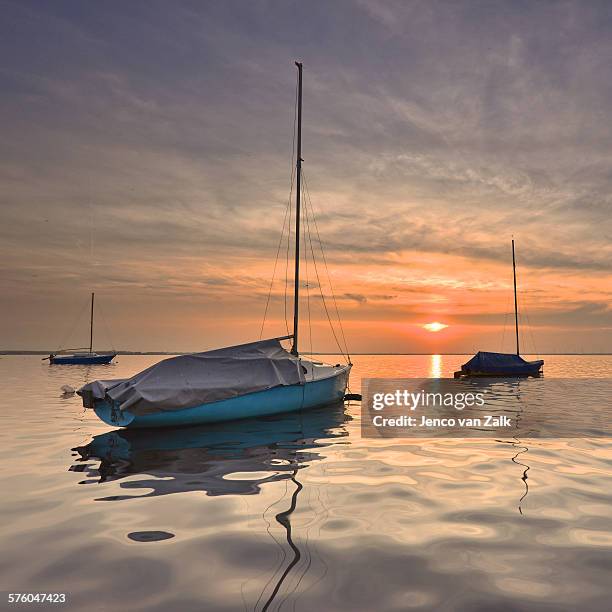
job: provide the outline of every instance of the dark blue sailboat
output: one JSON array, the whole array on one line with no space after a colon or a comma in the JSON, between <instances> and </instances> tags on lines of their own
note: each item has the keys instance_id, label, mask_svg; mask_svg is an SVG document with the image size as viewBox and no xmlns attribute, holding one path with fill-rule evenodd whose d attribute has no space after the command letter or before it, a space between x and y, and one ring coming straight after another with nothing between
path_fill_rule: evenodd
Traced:
<instances>
[{"instance_id":1,"label":"dark blue sailboat","mask_svg":"<svg viewBox=\"0 0 612 612\"><path fill-rule=\"evenodd\" d=\"M93 337L94 315L94 305L95 293L91 292L91 299L90 322L90 341L88 350L74 350L75 352L68 354L61 354L51 353L47 358L51 365L102 365L109 364L116 356L116 352L100 354L93 352Z\"/></svg>"},{"instance_id":2,"label":"dark blue sailboat","mask_svg":"<svg viewBox=\"0 0 612 612\"><path fill-rule=\"evenodd\" d=\"M531 376L541 376L544 360L527 361L520 356L516 276L514 241L512 239L512 260L513 266L514 300L516 347L516 354L489 352L480 351L466 363L461 366L461 370L454 373L454 378L479 376L502 377Z\"/></svg>"},{"instance_id":3,"label":"dark blue sailboat","mask_svg":"<svg viewBox=\"0 0 612 612\"><path fill-rule=\"evenodd\" d=\"M99 354L91 352L74 352L76 353L65 355L53 355L49 357L50 363L53 365L105 365L110 363L117 355L113 353L109 354Z\"/></svg>"},{"instance_id":4,"label":"dark blue sailboat","mask_svg":"<svg viewBox=\"0 0 612 612\"><path fill-rule=\"evenodd\" d=\"M485 376L502 377L525 376L540 376L544 360L527 361L517 354L511 354L480 351L466 363L461 366L461 371L455 373L455 377L468 376Z\"/></svg>"}]
</instances>

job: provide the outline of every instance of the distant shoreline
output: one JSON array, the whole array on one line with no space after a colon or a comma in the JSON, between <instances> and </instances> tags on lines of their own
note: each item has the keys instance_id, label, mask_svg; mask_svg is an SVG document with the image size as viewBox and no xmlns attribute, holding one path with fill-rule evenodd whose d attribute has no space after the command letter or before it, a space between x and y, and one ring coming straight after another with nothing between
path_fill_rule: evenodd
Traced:
<instances>
[{"instance_id":1,"label":"distant shoreline","mask_svg":"<svg viewBox=\"0 0 612 612\"><path fill-rule=\"evenodd\" d=\"M389 352L352 352L351 355L356 356L429 356L433 355L450 356L459 356L472 355L474 352L432 353L421 353L417 352L413 353ZM186 352L182 351L176 352L154 351L143 352L133 351L116 351L117 356L149 356L162 355L166 356L192 354L199 351L192 351ZM5 350L0 352L0 356L48 355L54 351ZM539 355L546 356L612 356L611 352L590 352L586 353L565 352L561 353L539 353ZM311 353L305 352L301 355L339 355L342 353L332 352L319 352ZM115 351L98 351L101 353L115 352ZM528 356L536 353L524 353Z\"/></svg>"}]
</instances>

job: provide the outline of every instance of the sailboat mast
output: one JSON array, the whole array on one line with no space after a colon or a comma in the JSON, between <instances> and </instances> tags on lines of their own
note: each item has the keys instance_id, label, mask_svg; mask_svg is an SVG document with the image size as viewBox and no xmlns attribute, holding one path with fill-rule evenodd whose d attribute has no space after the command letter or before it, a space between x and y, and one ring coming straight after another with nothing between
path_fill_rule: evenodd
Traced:
<instances>
[{"instance_id":1,"label":"sailboat mast","mask_svg":"<svg viewBox=\"0 0 612 612\"><path fill-rule=\"evenodd\" d=\"M516 354L520 356L519 343L519 328L518 317L517 296L516 273L515 256L514 239L512 239L512 256L513 272L514 294L515 325L516 339Z\"/></svg>"},{"instance_id":2,"label":"sailboat mast","mask_svg":"<svg viewBox=\"0 0 612 612\"><path fill-rule=\"evenodd\" d=\"M301 166L302 162L301 153L302 108L302 63L296 61L295 63L298 69L298 87L297 142L296 181L296 198L295 251L294 299L293 343L291 353L298 356L298 338L299 316L299 282L300 246L300 217L301 195Z\"/></svg>"},{"instance_id":3,"label":"sailboat mast","mask_svg":"<svg viewBox=\"0 0 612 612\"><path fill-rule=\"evenodd\" d=\"M93 341L93 333L94 311L94 297L95 295L93 291L91 294L91 300L90 323L90 334L89 353L92 353Z\"/></svg>"}]
</instances>

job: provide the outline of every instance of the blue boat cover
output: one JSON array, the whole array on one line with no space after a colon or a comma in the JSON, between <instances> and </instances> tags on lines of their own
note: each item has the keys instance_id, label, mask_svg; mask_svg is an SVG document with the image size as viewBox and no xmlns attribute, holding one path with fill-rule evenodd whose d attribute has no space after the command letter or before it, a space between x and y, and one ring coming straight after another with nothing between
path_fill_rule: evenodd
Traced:
<instances>
[{"instance_id":1,"label":"blue boat cover","mask_svg":"<svg viewBox=\"0 0 612 612\"><path fill-rule=\"evenodd\" d=\"M175 411L277 387L304 383L304 374L298 357L285 350L277 338L199 353L184 355L163 360L128 379L110 380L100 380L89 383L76 392L80 395L93 394L93 399L113 401L122 411L127 409L136 416L166 411Z\"/></svg>"},{"instance_id":2,"label":"blue boat cover","mask_svg":"<svg viewBox=\"0 0 612 612\"><path fill-rule=\"evenodd\" d=\"M474 372L496 374L521 374L531 372L537 367L538 369L542 362L528 362L518 355L501 353L479 351L475 356L462 366L463 372Z\"/></svg>"}]
</instances>

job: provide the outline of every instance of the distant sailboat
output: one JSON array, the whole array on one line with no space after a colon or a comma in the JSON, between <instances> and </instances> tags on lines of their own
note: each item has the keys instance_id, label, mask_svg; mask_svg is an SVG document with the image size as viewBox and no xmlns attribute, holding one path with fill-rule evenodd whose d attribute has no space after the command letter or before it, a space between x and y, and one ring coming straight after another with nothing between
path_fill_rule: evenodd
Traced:
<instances>
[{"instance_id":1,"label":"distant sailboat","mask_svg":"<svg viewBox=\"0 0 612 612\"><path fill-rule=\"evenodd\" d=\"M93 408L99 418L110 425L133 428L206 424L296 411L334 403L344 398L352 365L329 365L303 359L298 352L300 267L300 218L302 167L301 145L302 109L302 63L296 62L298 70L295 229L295 258L293 335L166 359L126 380L98 381L87 384L78 391L85 407ZM280 341L292 339L292 347L289 352L281 346Z\"/></svg>"},{"instance_id":2,"label":"distant sailboat","mask_svg":"<svg viewBox=\"0 0 612 612\"><path fill-rule=\"evenodd\" d=\"M513 269L515 326L516 342L516 354L488 352L479 351L473 358L461 366L461 370L454 373L455 378L474 376L512 377L517 376L540 376L544 362L543 360L527 361L520 356L519 337L519 328L517 298L516 271L514 241L512 239L512 257Z\"/></svg>"},{"instance_id":3,"label":"distant sailboat","mask_svg":"<svg viewBox=\"0 0 612 612\"><path fill-rule=\"evenodd\" d=\"M74 351L72 354L63 354L51 353L47 358L51 365L102 365L110 363L116 356L116 352L100 354L93 352L94 309L95 292L91 292L90 323L90 339L88 351L77 349L66 349Z\"/></svg>"}]
</instances>

